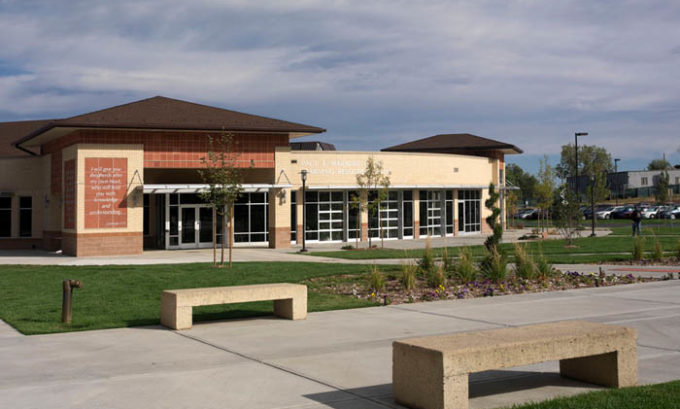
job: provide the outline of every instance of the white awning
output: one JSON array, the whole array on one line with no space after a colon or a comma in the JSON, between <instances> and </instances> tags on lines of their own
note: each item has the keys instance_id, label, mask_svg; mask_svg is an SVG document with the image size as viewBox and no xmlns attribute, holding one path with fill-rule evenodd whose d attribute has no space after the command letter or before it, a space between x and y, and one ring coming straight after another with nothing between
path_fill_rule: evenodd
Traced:
<instances>
[{"instance_id":1,"label":"white awning","mask_svg":"<svg viewBox=\"0 0 680 409\"><path fill-rule=\"evenodd\" d=\"M388 189L393 189L397 190L402 189L417 189L421 190L428 189L484 189L488 188L488 185L390 185ZM357 185L313 185L305 187L308 190L357 190L361 188Z\"/></svg>"},{"instance_id":2,"label":"white awning","mask_svg":"<svg viewBox=\"0 0 680 409\"><path fill-rule=\"evenodd\" d=\"M198 193L209 189L209 184L143 184L143 192L146 194L182 193ZM293 185L283 184L242 184L241 186L245 192L255 192L266 191L273 188L289 188Z\"/></svg>"}]
</instances>

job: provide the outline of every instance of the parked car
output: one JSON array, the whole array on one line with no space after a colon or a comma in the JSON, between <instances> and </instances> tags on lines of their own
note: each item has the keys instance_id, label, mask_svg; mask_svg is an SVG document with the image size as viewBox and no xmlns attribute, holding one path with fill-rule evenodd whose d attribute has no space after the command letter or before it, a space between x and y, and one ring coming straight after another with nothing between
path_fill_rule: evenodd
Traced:
<instances>
[{"instance_id":1,"label":"parked car","mask_svg":"<svg viewBox=\"0 0 680 409\"><path fill-rule=\"evenodd\" d=\"M672 206L669 206L664 210L657 213L657 218L662 219L680 219L680 205L676 205Z\"/></svg>"},{"instance_id":2,"label":"parked car","mask_svg":"<svg viewBox=\"0 0 680 409\"><path fill-rule=\"evenodd\" d=\"M609 206L598 211L596 208L596 217L599 219L610 219L611 217L612 212L616 210L621 208L620 206L618 207L613 206Z\"/></svg>"},{"instance_id":3,"label":"parked car","mask_svg":"<svg viewBox=\"0 0 680 409\"><path fill-rule=\"evenodd\" d=\"M539 211L538 209L532 209L526 209L517 214L519 219L529 220L533 220L538 219L538 215Z\"/></svg>"},{"instance_id":4,"label":"parked car","mask_svg":"<svg viewBox=\"0 0 680 409\"><path fill-rule=\"evenodd\" d=\"M607 205L596 205L594 208L596 216L596 217L600 218L597 214L597 213L606 209L608 209L613 206ZM593 218L592 217L592 213L593 209L592 207L587 207L583 212L584 218L589 219Z\"/></svg>"},{"instance_id":5,"label":"parked car","mask_svg":"<svg viewBox=\"0 0 680 409\"><path fill-rule=\"evenodd\" d=\"M625 206L621 206L621 209L612 212L610 216L610 218L617 219L630 219L635 208L634 206L627 205Z\"/></svg>"},{"instance_id":6,"label":"parked car","mask_svg":"<svg viewBox=\"0 0 680 409\"><path fill-rule=\"evenodd\" d=\"M660 210L660 206L651 206L642 209L641 214L642 218L647 219L652 219L656 218L657 214Z\"/></svg>"}]
</instances>

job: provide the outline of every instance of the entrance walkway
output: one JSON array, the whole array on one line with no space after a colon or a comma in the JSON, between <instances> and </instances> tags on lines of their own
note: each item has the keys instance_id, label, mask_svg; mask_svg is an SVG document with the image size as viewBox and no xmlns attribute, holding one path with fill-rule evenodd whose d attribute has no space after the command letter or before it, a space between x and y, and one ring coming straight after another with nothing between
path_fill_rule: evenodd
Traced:
<instances>
[{"instance_id":1,"label":"entrance walkway","mask_svg":"<svg viewBox=\"0 0 680 409\"><path fill-rule=\"evenodd\" d=\"M3 366L0 376L0 407L20 409L38 407L65 408L238 408L261 409L301 408L367 409L394 408L391 389L391 342L402 338L575 319L629 326L638 329L639 383L654 383L680 379L680 279L656 283L476 299L444 301L350 310L313 313L304 322L268 318L202 323L187 331L176 332L156 327L131 328L24 337L0 321L0 354ZM489 408L593 390L596 386L560 379L557 361L475 374L471 378L471 408Z\"/></svg>"}]
</instances>

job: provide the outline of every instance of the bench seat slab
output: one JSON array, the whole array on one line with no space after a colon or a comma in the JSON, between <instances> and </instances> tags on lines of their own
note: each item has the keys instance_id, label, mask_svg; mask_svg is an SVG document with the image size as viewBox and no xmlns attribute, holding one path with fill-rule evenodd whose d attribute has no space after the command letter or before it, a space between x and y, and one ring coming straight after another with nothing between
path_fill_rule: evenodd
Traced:
<instances>
[{"instance_id":1,"label":"bench seat slab","mask_svg":"<svg viewBox=\"0 0 680 409\"><path fill-rule=\"evenodd\" d=\"M274 315L293 320L305 319L307 314L307 289L305 285L283 283L279 284L271 284L240 286L186 289L162 291L161 299L161 325L177 330L188 329L192 327L193 306L213 305L235 303L274 300Z\"/></svg>"},{"instance_id":2,"label":"bench seat slab","mask_svg":"<svg viewBox=\"0 0 680 409\"><path fill-rule=\"evenodd\" d=\"M559 360L561 375L583 381L611 387L631 386L637 384L637 373L636 330L628 328L583 321L566 321L554 323L410 339L393 342L393 388L395 400L404 406L420 409L468 409L468 375L475 372Z\"/></svg>"}]
</instances>

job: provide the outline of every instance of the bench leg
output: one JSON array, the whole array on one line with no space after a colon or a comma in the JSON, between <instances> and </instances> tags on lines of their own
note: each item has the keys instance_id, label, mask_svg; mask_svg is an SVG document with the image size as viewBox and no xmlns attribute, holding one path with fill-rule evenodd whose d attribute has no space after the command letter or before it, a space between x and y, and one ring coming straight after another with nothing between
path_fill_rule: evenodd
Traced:
<instances>
[{"instance_id":1,"label":"bench leg","mask_svg":"<svg viewBox=\"0 0 680 409\"><path fill-rule=\"evenodd\" d=\"M633 386L637 384L637 349L631 348L604 354L572 359L565 359L560 361L560 373L562 376L586 382L614 388Z\"/></svg>"},{"instance_id":2,"label":"bench leg","mask_svg":"<svg viewBox=\"0 0 680 409\"><path fill-rule=\"evenodd\" d=\"M177 307L170 305L163 304L161 311L161 324L167 327L177 330L190 329L192 326L192 307Z\"/></svg>"},{"instance_id":3,"label":"bench leg","mask_svg":"<svg viewBox=\"0 0 680 409\"><path fill-rule=\"evenodd\" d=\"M304 299L300 297L301 298L295 298L278 300L274 300L274 314L277 316L293 320L301 320L306 318L307 314L307 303L306 296Z\"/></svg>"}]
</instances>

